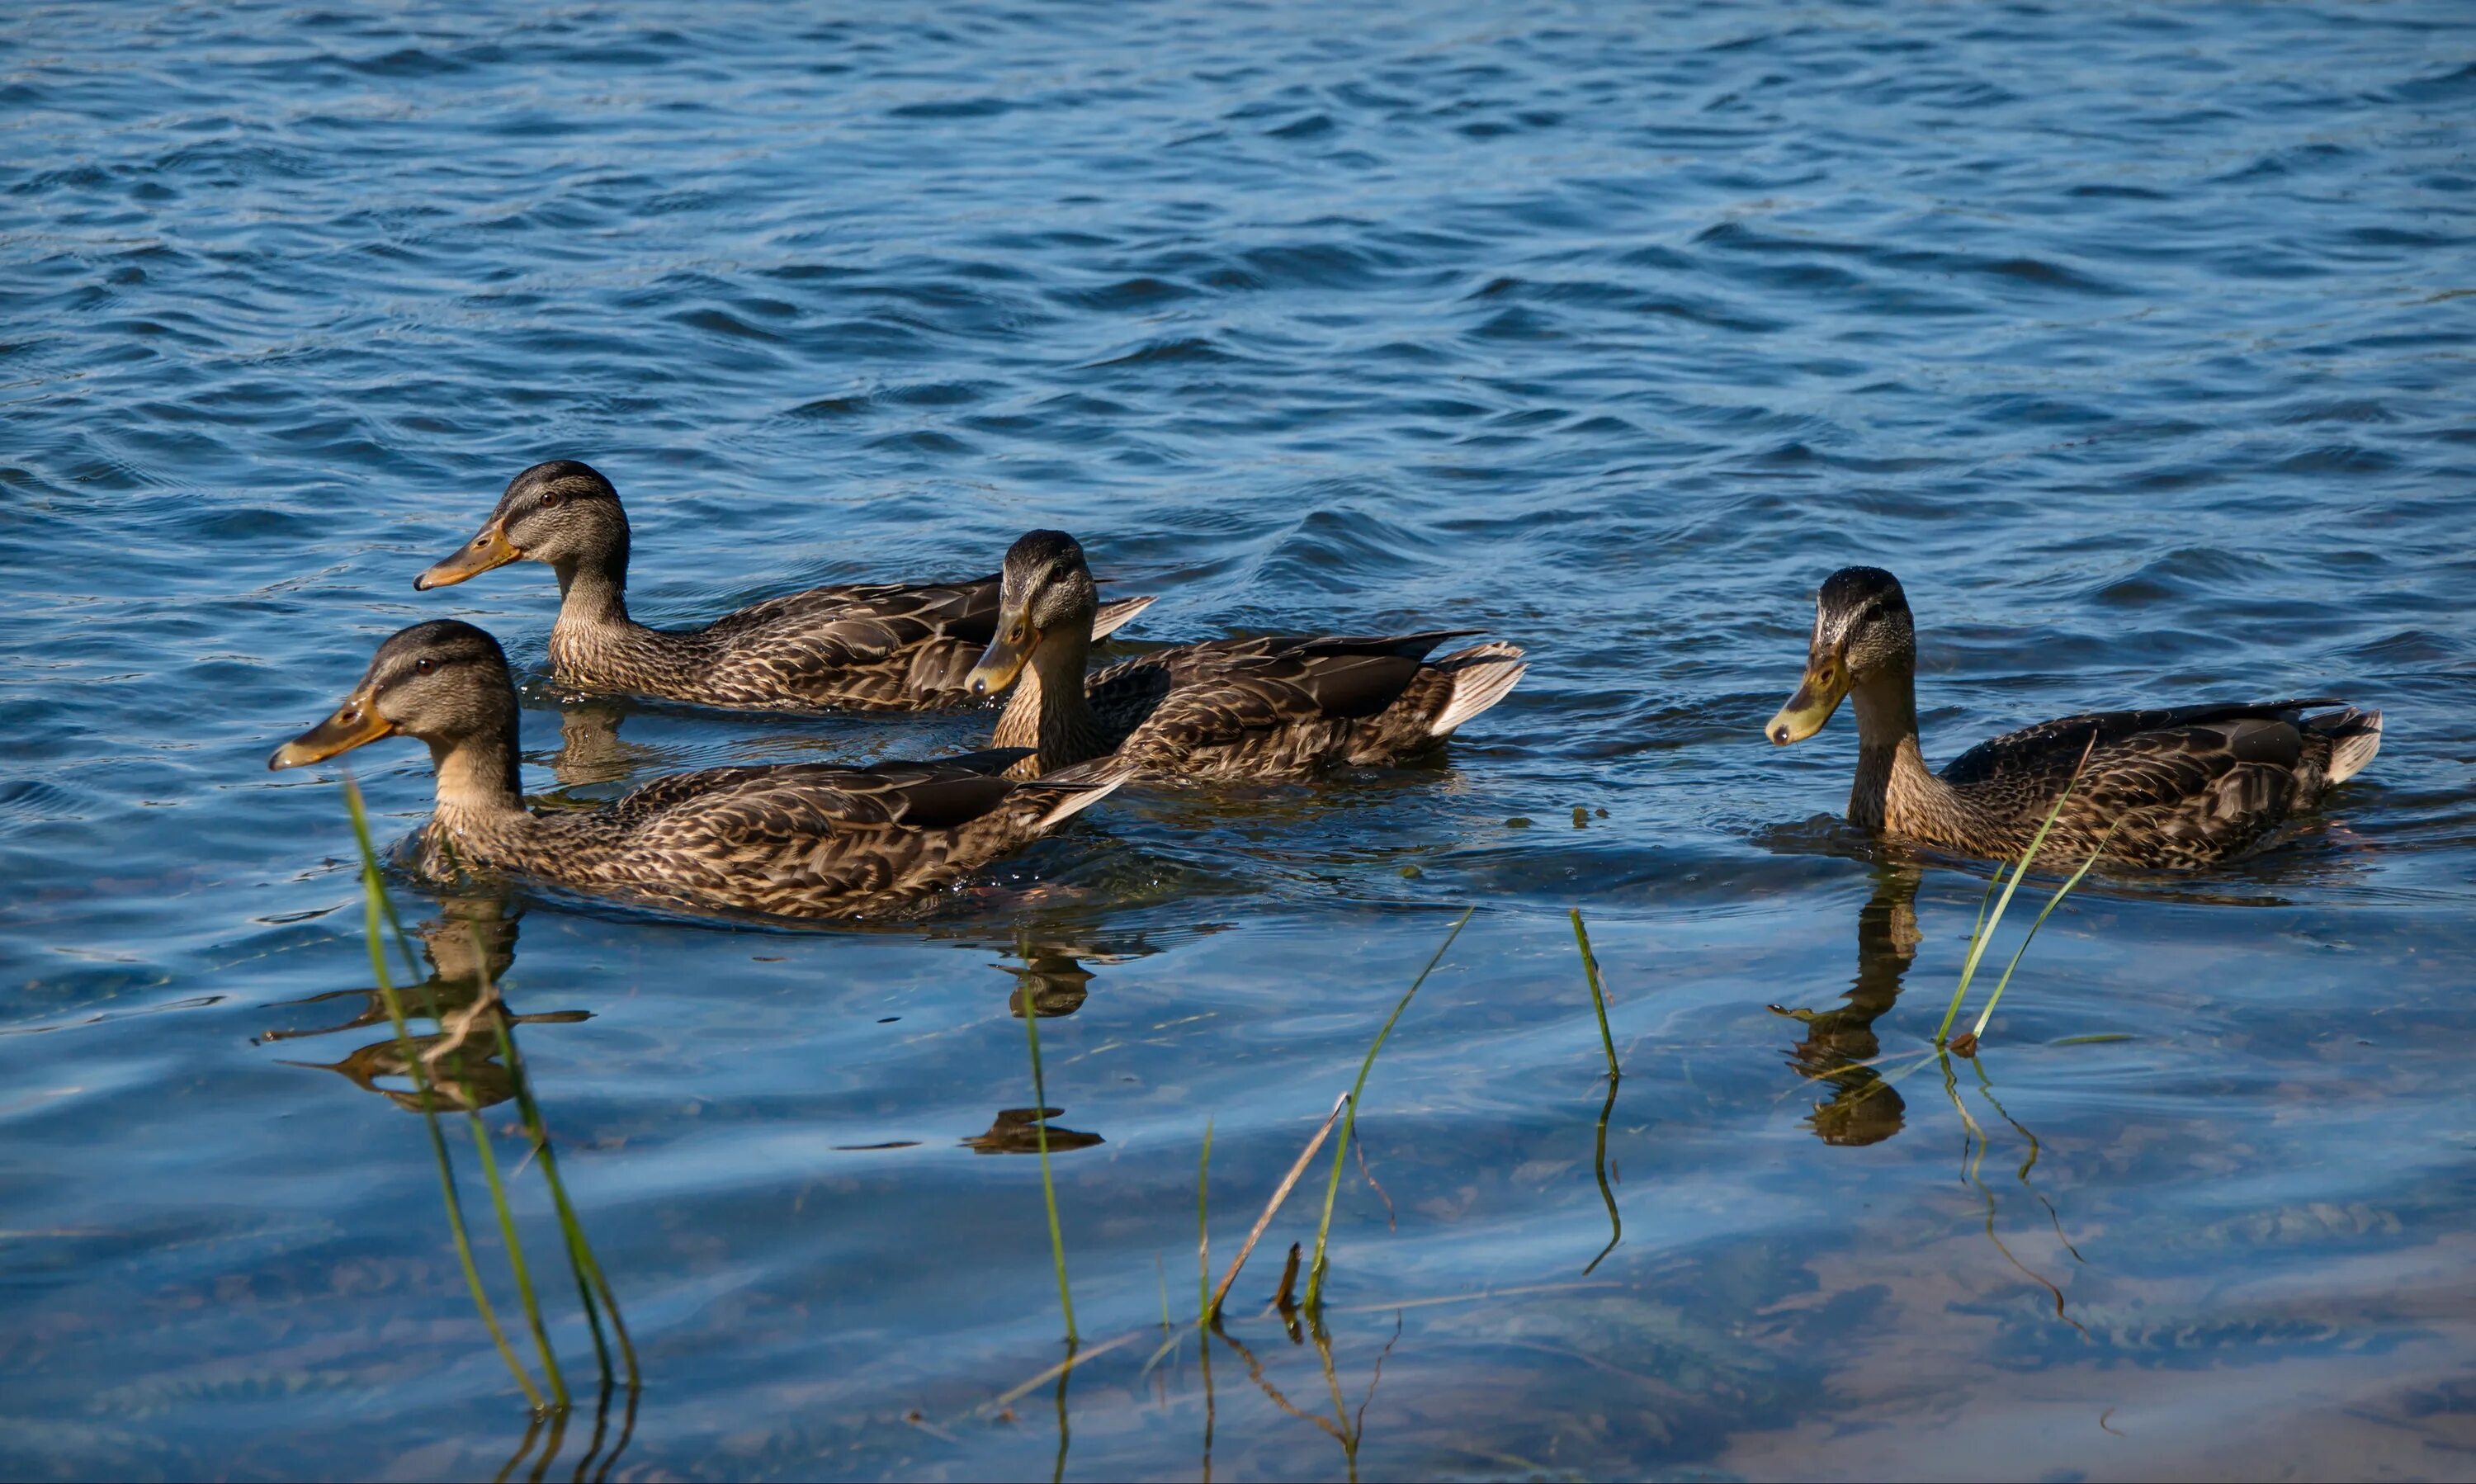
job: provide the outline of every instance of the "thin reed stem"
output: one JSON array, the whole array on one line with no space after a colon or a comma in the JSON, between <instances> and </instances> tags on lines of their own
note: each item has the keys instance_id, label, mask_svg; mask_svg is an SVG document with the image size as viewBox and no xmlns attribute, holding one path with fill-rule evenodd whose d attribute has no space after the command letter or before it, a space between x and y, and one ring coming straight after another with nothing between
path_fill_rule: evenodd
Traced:
<instances>
[{"instance_id":1,"label":"thin reed stem","mask_svg":"<svg viewBox=\"0 0 2476 1484\"><path fill-rule=\"evenodd\" d=\"M1608 1066L1608 1076L1612 1081L1621 1077L1621 1072L1609 1024L1600 970L1589 941L1582 917L1577 907L1569 910L1591 995Z\"/></svg>"},{"instance_id":2,"label":"thin reed stem","mask_svg":"<svg viewBox=\"0 0 2476 1484\"><path fill-rule=\"evenodd\" d=\"M1047 1109L1043 1070L1036 1024L1038 1016L1033 998L1028 991L1024 998L1023 1016L1026 1025L1034 1090L1033 1112L1046 1215L1070 1352L1077 1338L1051 1164L1046 1124Z\"/></svg>"},{"instance_id":3,"label":"thin reed stem","mask_svg":"<svg viewBox=\"0 0 2476 1484\"><path fill-rule=\"evenodd\" d=\"M1220 1316L1227 1293L1256 1245L1341 1115L1348 1099L1346 1094L1336 1099L1334 1105L1290 1168L1262 1210L1229 1268L1208 1300L1205 1317L1207 1324Z\"/></svg>"},{"instance_id":4,"label":"thin reed stem","mask_svg":"<svg viewBox=\"0 0 2476 1484\"><path fill-rule=\"evenodd\" d=\"M541 1165L544 1182L551 1195L581 1301L593 1336L599 1365L607 1381L612 1373L601 1314L607 1311L626 1370L627 1385L633 1389L642 1384L635 1351L616 1300L584 1234L579 1217L569 1198L552 1143L506 1014L493 1017L502 1060L508 1069L519 1113ZM487 957L478 926L471 928L484 992L496 1000L496 986L490 982Z\"/></svg>"},{"instance_id":5,"label":"thin reed stem","mask_svg":"<svg viewBox=\"0 0 2476 1484\"><path fill-rule=\"evenodd\" d=\"M392 1024L400 1054L408 1070L432 1146L455 1249L478 1314L506 1365L536 1413L545 1406L544 1398L516 1355L502 1327L480 1276L426 1069L412 1043L402 1003L387 971L381 931L382 912L392 918L368 828L364 803L356 781L347 776L341 787L361 857L366 936L376 984Z\"/></svg>"},{"instance_id":6,"label":"thin reed stem","mask_svg":"<svg viewBox=\"0 0 2476 1484\"><path fill-rule=\"evenodd\" d=\"M2116 828L2111 826L2104 838L2084 863L2053 895L2035 919L1984 1006L1971 1031L1972 1036L1983 1037L1994 1009L2029 945L2043 923L2064 899L2087 875L2111 840Z\"/></svg>"},{"instance_id":7,"label":"thin reed stem","mask_svg":"<svg viewBox=\"0 0 2476 1484\"><path fill-rule=\"evenodd\" d=\"M1213 1121L1208 1117L1199 1161L1199 1175L1197 1206L1199 1241L1199 1324L1208 1324L1211 1315L1207 1197L1208 1193L1208 1173L1213 1136Z\"/></svg>"},{"instance_id":8,"label":"thin reed stem","mask_svg":"<svg viewBox=\"0 0 2476 1484\"><path fill-rule=\"evenodd\" d=\"M1440 947L1395 1006L1367 1051L1348 1101L1348 1115L1330 1171L1309 1273L1304 1307L1311 1316L1320 1312L1324 1280L1326 1274L1328 1234L1342 1174L1343 1160L1354 1132L1355 1122L1364 1086L1378 1052L1400 1015L1452 945L1476 909L1473 904L1458 919Z\"/></svg>"},{"instance_id":9,"label":"thin reed stem","mask_svg":"<svg viewBox=\"0 0 2476 1484\"><path fill-rule=\"evenodd\" d=\"M1976 970L2020 882L2024 879L2080 778L2097 739L2095 730L2075 768L2038 829L1993 907L1991 917L1982 903L1979 925L1974 930L1954 995L1932 1042L1939 1050L1947 1045L1948 1032L1961 1008Z\"/></svg>"},{"instance_id":10,"label":"thin reed stem","mask_svg":"<svg viewBox=\"0 0 2476 1484\"><path fill-rule=\"evenodd\" d=\"M477 1111L468 1110L467 1119L506 1247L508 1259L529 1327L536 1345L555 1407L563 1411L569 1405L570 1397L546 1331L515 1223L496 1162L486 1125Z\"/></svg>"}]
</instances>

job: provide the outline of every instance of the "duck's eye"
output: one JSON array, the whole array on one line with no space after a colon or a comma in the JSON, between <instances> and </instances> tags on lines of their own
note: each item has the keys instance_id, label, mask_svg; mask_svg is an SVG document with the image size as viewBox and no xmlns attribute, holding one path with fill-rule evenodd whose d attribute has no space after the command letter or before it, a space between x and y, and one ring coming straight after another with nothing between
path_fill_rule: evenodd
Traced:
<instances>
[{"instance_id":1,"label":"duck's eye","mask_svg":"<svg viewBox=\"0 0 2476 1484\"><path fill-rule=\"evenodd\" d=\"M426 675L433 673L435 668L435 659L426 656L417 660L413 668L417 674Z\"/></svg>"},{"instance_id":2,"label":"duck's eye","mask_svg":"<svg viewBox=\"0 0 2476 1484\"><path fill-rule=\"evenodd\" d=\"M563 494L554 491L545 493L540 498L539 503L542 508L556 508L563 502Z\"/></svg>"}]
</instances>

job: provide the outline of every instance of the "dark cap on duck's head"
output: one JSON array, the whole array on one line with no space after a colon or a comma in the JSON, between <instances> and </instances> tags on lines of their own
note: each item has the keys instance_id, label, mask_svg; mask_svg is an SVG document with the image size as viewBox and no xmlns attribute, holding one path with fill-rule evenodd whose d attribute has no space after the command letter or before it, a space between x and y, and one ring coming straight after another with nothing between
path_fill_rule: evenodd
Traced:
<instances>
[{"instance_id":1,"label":"dark cap on duck's head","mask_svg":"<svg viewBox=\"0 0 2476 1484\"><path fill-rule=\"evenodd\" d=\"M1034 530L1025 533L1009 547L1003 564L1004 575L1010 580L1030 581L1048 572L1084 567L1087 559L1079 543L1067 532L1053 530Z\"/></svg>"},{"instance_id":2,"label":"dark cap on duck's head","mask_svg":"<svg viewBox=\"0 0 2476 1484\"><path fill-rule=\"evenodd\" d=\"M1913 618L1901 584L1891 572L1876 567L1851 566L1831 573L1819 591L1805 674L1798 689L1766 727L1767 737L1782 746L1807 737L1820 730L1852 687L1878 674L1914 666L1915 646Z\"/></svg>"},{"instance_id":3,"label":"dark cap on duck's head","mask_svg":"<svg viewBox=\"0 0 2476 1484\"><path fill-rule=\"evenodd\" d=\"M985 695L1003 688L1017 678L1047 633L1078 633L1087 645L1099 599L1081 546L1070 533L1055 530L1034 530L1018 538L1009 549L1003 563L1001 604L997 634L972 671L967 683L975 695Z\"/></svg>"},{"instance_id":4,"label":"dark cap on duck's head","mask_svg":"<svg viewBox=\"0 0 2476 1484\"><path fill-rule=\"evenodd\" d=\"M407 734L431 742L451 742L514 724L513 688L502 648L489 633L461 621L440 619L398 631L382 644L351 695L322 722L280 748L269 757L269 769L285 769L320 761L390 735Z\"/></svg>"},{"instance_id":5,"label":"dark cap on duck's head","mask_svg":"<svg viewBox=\"0 0 2476 1484\"><path fill-rule=\"evenodd\" d=\"M1906 612L1908 606L1904 591L1896 577L1885 569L1864 566L1852 566L1840 569L1825 579L1818 593L1818 611L1854 616L1869 604L1878 604Z\"/></svg>"},{"instance_id":6,"label":"dark cap on duck's head","mask_svg":"<svg viewBox=\"0 0 2476 1484\"><path fill-rule=\"evenodd\" d=\"M577 459L556 459L535 464L515 475L475 537L458 552L425 571L414 582L417 591L450 585L518 559L538 560L559 568L580 561L592 561L624 572L630 544L630 528L613 485L593 467Z\"/></svg>"}]
</instances>

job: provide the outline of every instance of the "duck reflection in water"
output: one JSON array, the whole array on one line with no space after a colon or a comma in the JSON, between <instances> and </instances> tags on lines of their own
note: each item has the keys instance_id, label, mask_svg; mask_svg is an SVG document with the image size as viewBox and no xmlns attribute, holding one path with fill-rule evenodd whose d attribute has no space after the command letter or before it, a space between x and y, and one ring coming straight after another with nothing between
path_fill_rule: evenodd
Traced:
<instances>
[{"instance_id":1,"label":"duck reflection in water","mask_svg":"<svg viewBox=\"0 0 2476 1484\"><path fill-rule=\"evenodd\" d=\"M414 928L431 972L426 981L397 990L408 1019L433 1019L440 1028L409 1037L415 1053L423 1056L432 1080L451 1107L477 1109L505 1101L514 1095L513 1077L498 1057L497 1037L488 1023L470 1024L471 1015L512 964L520 911L500 896L483 896L443 900L440 916ZM332 1071L412 1112L421 1107L412 1088L381 1085L383 1080L410 1081L404 1051L391 1031L334 1062L286 1061L286 1065ZM257 1038L261 1044L340 1033L389 1023L384 996L374 987L334 991L279 1003L277 1007L359 1001L353 1016L332 1025L272 1029ZM590 1019L589 1011L568 1010L528 1015L505 1014L504 1025L568 1024Z\"/></svg>"},{"instance_id":2,"label":"duck reflection in water","mask_svg":"<svg viewBox=\"0 0 2476 1484\"><path fill-rule=\"evenodd\" d=\"M1090 982L1097 977L1072 952L1061 946L1031 944L1018 950L1023 956L1020 966L1002 964L994 966L1013 976L1018 982L1007 998L1008 1014L1020 1020L1028 1005L1042 1019L1074 1015L1088 999Z\"/></svg>"},{"instance_id":3,"label":"duck reflection in water","mask_svg":"<svg viewBox=\"0 0 2476 1484\"><path fill-rule=\"evenodd\" d=\"M982 1154L1038 1153L1040 1130L1034 1120L1034 1110L1029 1108L1002 1108L988 1131L963 1140L963 1145ZM1098 1146L1105 1142L1102 1135L1060 1127L1052 1121L1045 1131L1051 1153ZM1041 1119L1052 1120L1064 1113L1062 1108L1051 1107L1040 1110Z\"/></svg>"},{"instance_id":4,"label":"duck reflection in water","mask_svg":"<svg viewBox=\"0 0 2476 1484\"><path fill-rule=\"evenodd\" d=\"M630 709L624 702L598 698L565 705L560 709L561 743L551 760L552 773L563 789L624 781L653 764L670 764L674 759L665 750L623 742L619 734L620 726Z\"/></svg>"},{"instance_id":5,"label":"duck reflection in water","mask_svg":"<svg viewBox=\"0 0 2476 1484\"><path fill-rule=\"evenodd\" d=\"M1914 903L1921 873L1908 862L1880 862L1873 867L1872 891L1858 919L1858 970L1844 1005L1823 1011L1770 1007L1803 1024L1806 1038L1791 1049L1788 1065L1807 1078L1831 1083L1832 1097L1817 1104L1810 1122L1817 1135L1829 1144L1854 1146L1872 1145L1893 1137L1902 1128L1906 1108L1900 1094L1869 1063L1880 1054L1874 1023L1894 1005L1920 939Z\"/></svg>"},{"instance_id":6,"label":"duck reflection in water","mask_svg":"<svg viewBox=\"0 0 2476 1484\"><path fill-rule=\"evenodd\" d=\"M1017 978L1006 1003L1010 1017L1021 1019L1028 1009L1042 1020L1074 1015L1087 1000L1095 975L1083 966L1080 955L1089 952L1105 958L1127 954L1101 954L1075 942L1027 937L1011 946L1015 962L992 966ZM964 1146L985 1154L1039 1152L1040 1130L1032 1108L1002 1108L988 1130L963 1140ZM1100 1134L1063 1128L1050 1122L1046 1133L1050 1152L1089 1148L1105 1142ZM1040 1120L1054 1120L1064 1109L1050 1107L1039 1110ZM1135 953L1149 952L1149 948L1137 946Z\"/></svg>"}]
</instances>

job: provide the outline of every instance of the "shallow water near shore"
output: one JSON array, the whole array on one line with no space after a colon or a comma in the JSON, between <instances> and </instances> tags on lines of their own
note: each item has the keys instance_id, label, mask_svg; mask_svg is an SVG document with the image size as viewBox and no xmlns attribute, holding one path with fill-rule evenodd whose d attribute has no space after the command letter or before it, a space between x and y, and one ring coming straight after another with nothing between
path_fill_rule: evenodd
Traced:
<instances>
[{"instance_id":1,"label":"shallow water near shore","mask_svg":"<svg viewBox=\"0 0 2476 1484\"><path fill-rule=\"evenodd\" d=\"M14 1477L587 1477L2476 1476L2475 797L2469 171L2476 32L2459 7L1422 9L1367 19L1294 5L901 9L842 20L753 5L489 8L23 7L0 22L0 1468ZM880 721L745 716L558 695L539 670L556 596L537 566L414 595L519 467L587 458L629 503L637 616L681 625L803 583L981 574L1027 526L1075 531L1113 594L1159 593L1130 643L1264 630L1477 628L1529 649L1528 679L1433 762L1313 788L1130 789L912 922L820 930L691 921L550 894L396 897L445 978L480 953L504 981L563 1170L643 1356L642 1396L535 1431L466 1294L370 982L350 830L332 768L267 774L266 751L326 712L392 629L442 615L490 627L527 675L526 787L578 800L719 761L929 754L978 744L991 713ZM1917 606L1929 760L2008 726L2091 706L2333 693L2388 713L2382 756L2280 851L2194 879L2091 881L2046 923L1971 1063L1928 1056L1986 881L1979 867L1879 848L1837 823L1855 752L1847 719L1792 750L1759 730L1795 682L1819 579L1855 560L1894 567ZM1194 1334L1198 1163L1207 1125L1214 1275L1457 917L1475 908L1375 1063L1337 1211L1322 1331L1270 1310L1286 1248L1313 1238L1324 1159L1264 1236L1213 1339ZM1080 1341L1068 1360L1031 1139L1024 1006L1038 1009L1053 1168ZM428 762L401 742L352 757L386 840L427 810ZM1567 909L1588 917L1624 1076L1612 1092ZM551 1303L571 1382L592 1367L572 1301ZM516 1208L542 1263L555 1232L530 1171Z\"/></svg>"}]
</instances>

